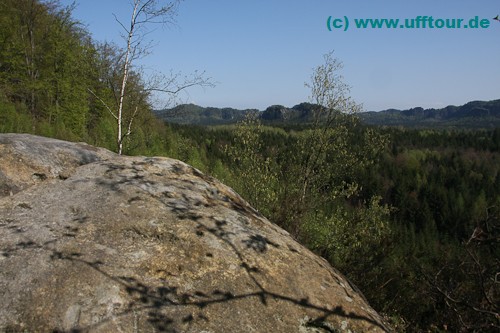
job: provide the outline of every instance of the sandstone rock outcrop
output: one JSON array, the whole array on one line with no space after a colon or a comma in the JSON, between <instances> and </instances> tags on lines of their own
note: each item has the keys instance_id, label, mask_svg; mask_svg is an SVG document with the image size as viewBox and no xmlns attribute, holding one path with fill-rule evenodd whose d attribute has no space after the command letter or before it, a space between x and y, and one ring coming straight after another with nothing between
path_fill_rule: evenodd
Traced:
<instances>
[{"instance_id":1,"label":"sandstone rock outcrop","mask_svg":"<svg viewBox=\"0 0 500 333\"><path fill-rule=\"evenodd\" d=\"M388 330L379 316L348 281L325 261L294 241L287 233L264 218L228 187L182 162L168 158L124 157L88 145L26 135L0 134L0 298L0 332L324 332L383 332Z\"/></svg>"}]
</instances>

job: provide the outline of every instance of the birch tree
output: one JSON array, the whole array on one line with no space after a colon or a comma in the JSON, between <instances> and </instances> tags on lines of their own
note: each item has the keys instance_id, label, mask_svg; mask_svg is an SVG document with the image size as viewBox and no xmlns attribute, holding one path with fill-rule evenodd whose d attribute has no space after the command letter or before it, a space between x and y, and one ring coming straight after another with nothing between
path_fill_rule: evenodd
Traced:
<instances>
[{"instance_id":1,"label":"birch tree","mask_svg":"<svg viewBox=\"0 0 500 333\"><path fill-rule=\"evenodd\" d=\"M131 10L130 19L128 23L122 22L115 14L115 19L121 28L123 38L125 45L123 50L120 85L118 93L116 107L112 108L108 105L93 92L91 91L106 107L106 108L115 119L117 124L117 149L119 154L123 154L123 149L124 139L130 136L134 119L139 111L139 107L134 107L132 113L126 122L124 120L124 107L127 102L127 87L130 78L131 72L134 68L137 60L147 55L151 48L151 43L144 37L152 31L148 28L153 25L158 25L165 26L173 22L178 12L178 7L182 0L169 1L155 0L133 0L131 3ZM165 75L156 73L150 77L148 81L144 85L145 93L159 92L174 96L184 89L194 86L213 86L210 79L205 77L204 73L195 72L194 75L183 77L179 74L170 73L170 75ZM136 73L141 72L138 69Z\"/></svg>"},{"instance_id":2,"label":"birch tree","mask_svg":"<svg viewBox=\"0 0 500 333\"><path fill-rule=\"evenodd\" d=\"M305 84L311 91L308 122L305 128L291 135L288 151L294 151L293 155L285 152L281 158L281 205L277 205L276 221L285 226L288 231L297 236L304 232L309 222L334 218L336 214L344 214L343 208L348 202L356 200L362 186L358 177L359 171L373 163L384 148L386 143L385 138L370 129L362 129L357 114L362 108L350 96L350 89L341 76L342 62L335 58L331 52L324 56L324 63L314 68L310 82ZM373 209L378 207L372 204Z\"/></svg>"}]
</instances>

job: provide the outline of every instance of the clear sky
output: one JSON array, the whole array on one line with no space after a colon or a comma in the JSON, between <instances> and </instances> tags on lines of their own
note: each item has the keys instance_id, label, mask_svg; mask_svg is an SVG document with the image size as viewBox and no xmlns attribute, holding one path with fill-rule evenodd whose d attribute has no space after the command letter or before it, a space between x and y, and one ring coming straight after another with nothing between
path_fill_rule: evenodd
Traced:
<instances>
[{"instance_id":1,"label":"clear sky","mask_svg":"<svg viewBox=\"0 0 500 333\"><path fill-rule=\"evenodd\" d=\"M323 63L323 55L331 50L344 64L343 74L346 82L352 87L351 94L356 101L363 104L365 111L376 111L389 108L403 109L413 107L438 108L450 105L460 105L473 100L500 99L500 22L492 19L500 13L500 0L423 0L415 1L387 0L185 0L180 6L175 25L163 29L159 28L147 36L155 42L152 54L141 61L144 66L168 73L172 70L188 74L196 70L203 70L218 83L215 88L194 88L180 96L184 101L204 106L264 109L273 104L291 106L309 100L309 91L303 84L309 80L313 68ZM77 6L72 16L84 23L96 41L113 41L120 45L125 45L119 36L120 28L112 14L126 22L131 12L130 0L76 0ZM467 29L428 28L424 29L355 29L355 19L399 19L401 24L418 16L431 16L435 19L463 19L463 25L476 16L489 22L489 28ZM349 20L349 30L327 28L328 16ZM74 0L61 0L61 4L70 4Z\"/></svg>"}]
</instances>

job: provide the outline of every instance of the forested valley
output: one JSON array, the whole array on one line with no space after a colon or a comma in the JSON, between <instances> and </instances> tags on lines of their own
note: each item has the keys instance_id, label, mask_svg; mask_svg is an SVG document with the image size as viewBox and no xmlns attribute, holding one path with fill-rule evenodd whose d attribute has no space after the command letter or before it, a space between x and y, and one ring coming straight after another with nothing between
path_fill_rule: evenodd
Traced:
<instances>
[{"instance_id":1,"label":"forested valley","mask_svg":"<svg viewBox=\"0 0 500 333\"><path fill-rule=\"evenodd\" d=\"M326 259L356 284L376 310L383 313L397 332L499 332L500 321L500 129L414 129L368 126L363 124L354 112L342 112L323 106L321 89L315 101L319 113L328 112L318 123L265 125L251 116L239 124L209 127L168 124L156 118L152 110L151 97L140 71L131 69L124 107L125 123L132 123L130 134L124 140L124 154L165 156L180 159L231 186L265 216L288 231L295 238ZM71 9L60 6L57 1L43 2L36 0L3 0L0 4L0 132L29 133L73 141L80 141L117 151L116 121L107 106L117 106L123 67L123 49L115 45L94 41L84 27L71 17ZM318 67L316 74L329 74L327 67Z\"/></svg>"},{"instance_id":2,"label":"forested valley","mask_svg":"<svg viewBox=\"0 0 500 333\"><path fill-rule=\"evenodd\" d=\"M500 129L485 131L415 130L388 128L374 130L387 140L385 148L371 166L350 164L349 169L341 171L336 183L344 181L359 185L356 194L337 197L324 187L313 205L307 206L307 212L298 212L299 200L290 189L297 175L293 158L300 154L294 137L302 131L298 128L261 128L261 154L254 156L257 162L231 159L225 152L226 145L243 142L233 127L212 129L176 125L176 130L193 145L202 150L184 150L179 157L217 177L233 187L274 222L280 224L302 242L327 259L356 283L376 309L391 317L396 330L401 332L494 331L498 328L498 317L500 253L498 245L500 233ZM348 147L366 156L363 145L365 132L373 129L360 127ZM339 161L328 161L329 166L338 168ZM272 188L273 182L283 183L281 189ZM301 217L299 221L283 215L290 214Z\"/></svg>"}]
</instances>

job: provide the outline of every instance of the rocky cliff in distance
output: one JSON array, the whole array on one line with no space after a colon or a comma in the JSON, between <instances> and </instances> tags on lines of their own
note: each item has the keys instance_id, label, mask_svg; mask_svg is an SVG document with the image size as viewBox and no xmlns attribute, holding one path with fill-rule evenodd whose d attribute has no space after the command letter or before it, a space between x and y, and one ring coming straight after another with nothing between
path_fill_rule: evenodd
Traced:
<instances>
[{"instance_id":1,"label":"rocky cliff in distance","mask_svg":"<svg viewBox=\"0 0 500 333\"><path fill-rule=\"evenodd\" d=\"M0 332L300 332L384 332L388 330L379 316L349 282L326 262L293 240L287 233L264 218L228 187L179 161L167 158L124 157L84 144L67 142L27 135L0 134Z\"/></svg>"},{"instance_id":2,"label":"rocky cliff in distance","mask_svg":"<svg viewBox=\"0 0 500 333\"><path fill-rule=\"evenodd\" d=\"M489 129L500 126L500 99L488 101L473 101L460 106L450 106L440 109L425 109L418 107L407 110L400 110L392 109L376 112L372 111L359 113L358 115L362 122L367 125L390 126L399 126L419 128L449 128L476 129L480 128ZM229 108L207 108L191 104L180 105L175 108L155 111L157 117L169 123L197 125L216 125L233 124L242 120L250 113L256 114L261 121L269 125L298 124L302 125L309 124L313 121L313 109L317 106L309 103L301 103L290 108L280 105L274 105L261 112L257 110L240 110Z\"/></svg>"}]
</instances>

